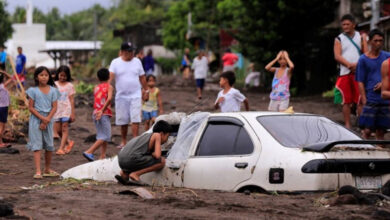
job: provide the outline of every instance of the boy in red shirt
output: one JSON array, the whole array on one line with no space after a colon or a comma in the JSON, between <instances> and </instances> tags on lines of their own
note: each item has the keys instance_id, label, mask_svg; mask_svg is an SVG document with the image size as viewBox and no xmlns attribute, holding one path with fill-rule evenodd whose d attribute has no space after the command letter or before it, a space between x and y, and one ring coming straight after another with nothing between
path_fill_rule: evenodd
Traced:
<instances>
[{"instance_id":1,"label":"boy in red shirt","mask_svg":"<svg viewBox=\"0 0 390 220\"><path fill-rule=\"evenodd\" d=\"M107 144L111 139L111 127L110 118L112 117L111 104L112 96L113 92L113 88L108 82L110 74L107 68L101 68L97 73L100 84L95 87L94 92L94 105L93 118L97 132L96 135L96 141L87 151L83 152L83 156L89 161L93 161L94 157L93 153L100 147L102 147L100 159L104 159L106 154Z\"/></svg>"}]
</instances>

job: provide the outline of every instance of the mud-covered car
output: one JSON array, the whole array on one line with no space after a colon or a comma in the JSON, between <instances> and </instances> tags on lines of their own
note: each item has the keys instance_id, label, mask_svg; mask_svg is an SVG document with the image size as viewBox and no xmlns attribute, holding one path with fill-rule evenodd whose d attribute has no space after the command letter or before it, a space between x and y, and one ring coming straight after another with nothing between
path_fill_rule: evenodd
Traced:
<instances>
[{"instance_id":1,"label":"mud-covered car","mask_svg":"<svg viewBox=\"0 0 390 220\"><path fill-rule=\"evenodd\" d=\"M322 116L298 113L294 114L266 112L209 113L199 112L187 116L183 115L170 121L172 115L165 115L161 117L177 127L177 133L172 133L171 146L167 151L167 163L163 170L146 174L141 177L141 181L147 184L206 189L233 191L239 191L247 189L263 191L321 191L334 190L344 185L350 185L355 186L359 189L377 189L390 179L390 152L384 148L376 147L379 142L371 141L363 141L358 135L338 124ZM87 178L105 181L114 179L114 175L120 173L117 157L81 165L63 173L62 177L66 178L71 177L80 179ZM385 141L380 144L389 144Z\"/></svg>"}]
</instances>

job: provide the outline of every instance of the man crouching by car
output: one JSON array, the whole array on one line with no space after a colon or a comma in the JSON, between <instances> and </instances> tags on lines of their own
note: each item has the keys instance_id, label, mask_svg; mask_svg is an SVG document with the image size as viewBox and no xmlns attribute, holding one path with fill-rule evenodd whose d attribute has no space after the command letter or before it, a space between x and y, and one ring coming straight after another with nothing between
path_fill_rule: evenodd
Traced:
<instances>
[{"instance_id":1,"label":"man crouching by car","mask_svg":"<svg viewBox=\"0 0 390 220\"><path fill-rule=\"evenodd\" d=\"M118 159L119 165L121 169L120 175L115 176L119 183L126 185L130 184L129 177L133 183L139 183L141 174L142 175L149 172L160 170L165 166L165 158L161 156L161 145L165 143L168 139L169 135L172 130L171 126L165 121L161 120L156 123L153 128L153 133L145 133L140 136L134 138L126 144L124 148L120 151L118 155Z\"/></svg>"}]
</instances>

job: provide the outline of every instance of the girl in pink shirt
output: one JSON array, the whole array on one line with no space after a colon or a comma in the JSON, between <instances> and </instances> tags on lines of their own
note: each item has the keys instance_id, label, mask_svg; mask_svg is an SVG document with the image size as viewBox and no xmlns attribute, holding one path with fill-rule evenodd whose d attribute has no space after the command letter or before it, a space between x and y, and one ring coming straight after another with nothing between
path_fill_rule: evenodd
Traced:
<instances>
[{"instance_id":1,"label":"girl in pink shirt","mask_svg":"<svg viewBox=\"0 0 390 220\"><path fill-rule=\"evenodd\" d=\"M73 85L71 82L72 80L69 67L65 66L60 66L56 74L55 83L61 95L58 101L58 105L57 110L54 116L54 122L55 120L54 128L55 132L61 137L61 143L59 148L56 153L58 155L63 155L70 152L74 145L74 141L73 141L68 138L69 132L69 124L75 120L75 113L74 100L75 90Z\"/></svg>"}]
</instances>

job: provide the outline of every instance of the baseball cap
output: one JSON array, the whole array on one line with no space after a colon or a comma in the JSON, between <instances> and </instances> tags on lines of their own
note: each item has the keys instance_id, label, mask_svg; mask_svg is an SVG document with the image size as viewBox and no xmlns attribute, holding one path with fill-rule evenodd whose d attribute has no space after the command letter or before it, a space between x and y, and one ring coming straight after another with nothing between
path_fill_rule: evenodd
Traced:
<instances>
[{"instance_id":1,"label":"baseball cap","mask_svg":"<svg viewBox=\"0 0 390 220\"><path fill-rule=\"evenodd\" d=\"M134 48L132 43L130 42L125 42L121 44L121 50L128 51L132 51L136 48Z\"/></svg>"}]
</instances>

